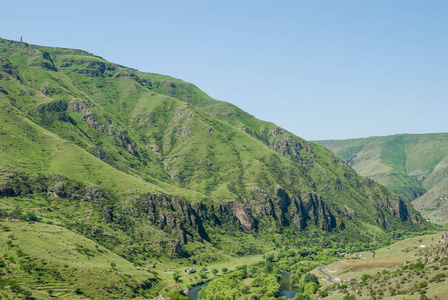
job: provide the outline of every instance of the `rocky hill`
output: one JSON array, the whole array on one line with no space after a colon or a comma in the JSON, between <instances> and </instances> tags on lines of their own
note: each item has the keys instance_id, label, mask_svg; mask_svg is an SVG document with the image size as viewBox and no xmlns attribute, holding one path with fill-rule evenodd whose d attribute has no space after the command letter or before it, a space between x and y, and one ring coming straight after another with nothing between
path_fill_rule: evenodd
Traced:
<instances>
[{"instance_id":1,"label":"rocky hill","mask_svg":"<svg viewBox=\"0 0 448 300\"><path fill-rule=\"evenodd\" d=\"M184 258L193 263L221 260L225 257L264 253L279 244L290 245L315 243L324 237L337 243L349 241L381 241L389 231L419 231L429 226L406 200L380 184L359 175L345 163L323 147L304 140L271 123L259 120L229 103L212 99L192 84L168 76L141 72L115 64L81 50L44 47L0 39L0 203L5 214L10 215L17 209L31 213L41 220L64 227L92 240L138 266L152 264L159 258Z\"/></svg>"},{"instance_id":2,"label":"rocky hill","mask_svg":"<svg viewBox=\"0 0 448 300\"><path fill-rule=\"evenodd\" d=\"M411 201L415 208L422 212L425 217L441 222L446 222L448 218L448 191L447 187L448 173L448 134L444 133L437 134L409 134L359 139L316 141L332 151L362 175L372 179L390 188L399 194Z\"/></svg>"}]
</instances>

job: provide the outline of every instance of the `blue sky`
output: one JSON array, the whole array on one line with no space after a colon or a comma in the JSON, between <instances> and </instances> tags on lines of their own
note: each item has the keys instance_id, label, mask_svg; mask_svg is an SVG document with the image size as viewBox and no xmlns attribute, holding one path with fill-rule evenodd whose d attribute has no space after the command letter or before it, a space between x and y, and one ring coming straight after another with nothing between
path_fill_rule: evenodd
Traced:
<instances>
[{"instance_id":1,"label":"blue sky","mask_svg":"<svg viewBox=\"0 0 448 300\"><path fill-rule=\"evenodd\" d=\"M193 83L213 97L233 103L260 119L271 121L305 139L335 139L406 133L448 132L448 1L346 1L342 0L312 1L129 1L40 1L2 0L0 24L0 37L17 40L22 36L25 42L34 44L82 49L103 57L107 60L144 71L165 74Z\"/></svg>"}]
</instances>

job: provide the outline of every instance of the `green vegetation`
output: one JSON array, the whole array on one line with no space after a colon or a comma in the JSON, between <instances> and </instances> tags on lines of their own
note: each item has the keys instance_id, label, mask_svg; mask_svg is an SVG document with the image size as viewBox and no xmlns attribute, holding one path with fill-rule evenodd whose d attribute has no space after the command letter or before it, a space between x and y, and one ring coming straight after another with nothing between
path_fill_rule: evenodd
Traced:
<instances>
[{"instance_id":1,"label":"green vegetation","mask_svg":"<svg viewBox=\"0 0 448 300\"><path fill-rule=\"evenodd\" d=\"M213 278L208 288L219 287L227 279L241 287L236 293L268 296L278 293L278 269L291 271L291 280L302 290L302 296L315 294L318 283L306 274L320 263L333 261L339 252L372 250L391 243L394 237L418 234L432 228L408 202L388 189L359 175L325 148L305 141L271 123L261 121L228 103L214 100L193 85L168 76L139 72L104 60L85 51L44 47L0 39L0 209L2 234L9 238L1 240L13 280L4 284L13 288L4 293L10 298L17 294L36 297L120 298L149 298L161 293L175 299L182 299L182 290ZM262 291L261 286L240 286L239 281L252 279L269 287ZM53 282L38 290L39 278ZM49 269L41 265L41 257L47 262ZM187 274L186 268L199 270Z\"/></svg>"},{"instance_id":2,"label":"green vegetation","mask_svg":"<svg viewBox=\"0 0 448 300\"><path fill-rule=\"evenodd\" d=\"M448 133L439 133L437 134L407 134L359 139L318 141L315 142L331 150L362 175L372 179L390 188L400 195L410 200L415 208L422 212L425 217L440 223L445 223L448 210L448 190L447 186L448 178Z\"/></svg>"},{"instance_id":3,"label":"green vegetation","mask_svg":"<svg viewBox=\"0 0 448 300\"><path fill-rule=\"evenodd\" d=\"M329 265L328 269L333 271L333 275L337 277L338 284L327 286L328 295L327 299L341 299L347 297L356 297L353 299L391 299L395 298L418 299L424 296L428 299L445 299L448 294L448 288L445 279L448 274L445 264L447 257L446 247L447 239L440 234L429 235L407 239L375 251L375 257L369 252L360 252L362 259L339 261ZM425 247L421 248L422 242Z\"/></svg>"},{"instance_id":4,"label":"green vegetation","mask_svg":"<svg viewBox=\"0 0 448 300\"><path fill-rule=\"evenodd\" d=\"M147 297L153 296L147 288L141 290L142 287L152 286L156 283L154 275L134 266L133 264L112 252L102 247L96 248L94 242L62 227L43 223L27 222L8 222L9 231L0 231L0 271L2 275L0 282L0 298L5 299L16 299L13 295L21 295L29 300L31 296L42 300L47 296L58 297L70 295L71 299L78 299L102 297L109 294L111 298ZM115 264L116 268L110 269L111 265Z\"/></svg>"}]
</instances>

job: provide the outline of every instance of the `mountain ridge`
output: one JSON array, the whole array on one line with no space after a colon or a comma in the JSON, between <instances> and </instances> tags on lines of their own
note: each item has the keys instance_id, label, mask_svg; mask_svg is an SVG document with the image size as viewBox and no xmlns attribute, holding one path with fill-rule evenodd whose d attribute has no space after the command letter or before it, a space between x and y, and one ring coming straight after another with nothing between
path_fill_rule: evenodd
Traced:
<instances>
[{"instance_id":1,"label":"mountain ridge","mask_svg":"<svg viewBox=\"0 0 448 300\"><path fill-rule=\"evenodd\" d=\"M272 123L259 120L230 103L215 100L190 83L164 75L145 73L108 62L86 51L37 46L0 39L0 203L8 213L13 213L16 204L27 210L35 211L38 218L54 222L96 242L138 266L152 265L162 258L186 260L194 264L211 262L244 255L263 254L282 244L286 247L318 243L322 238L338 245L360 242L382 243L391 232L418 232L430 227L406 200L372 180L362 177L327 149L297 137Z\"/></svg>"},{"instance_id":2,"label":"mountain ridge","mask_svg":"<svg viewBox=\"0 0 448 300\"><path fill-rule=\"evenodd\" d=\"M402 134L380 137L372 137L360 139L315 141L333 151L362 175L369 177L391 188L412 202L414 206L423 212L425 216L434 220L445 221L447 217L447 208L445 182L448 174L446 167L448 148L448 133L433 133L431 134Z\"/></svg>"}]
</instances>

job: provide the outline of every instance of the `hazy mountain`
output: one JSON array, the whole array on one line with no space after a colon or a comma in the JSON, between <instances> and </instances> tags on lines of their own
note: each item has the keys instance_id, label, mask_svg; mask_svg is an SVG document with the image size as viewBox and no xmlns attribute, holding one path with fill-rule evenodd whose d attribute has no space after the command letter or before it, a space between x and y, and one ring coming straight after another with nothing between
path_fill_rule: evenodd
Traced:
<instances>
[{"instance_id":1,"label":"hazy mountain","mask_svg":"<svg viewBox=\"0 0 448 300\"><path fill-rule=\"evenodd\" d=\"M448 133L440 133L436 134L407 134L359 139L317 141L315 142L331 150L362 175L372 179L390 188L399 194L411 201L415 208L421 211L423 215L435 220L444 221L448 220Z\"/></svg>"}]
</instances>

